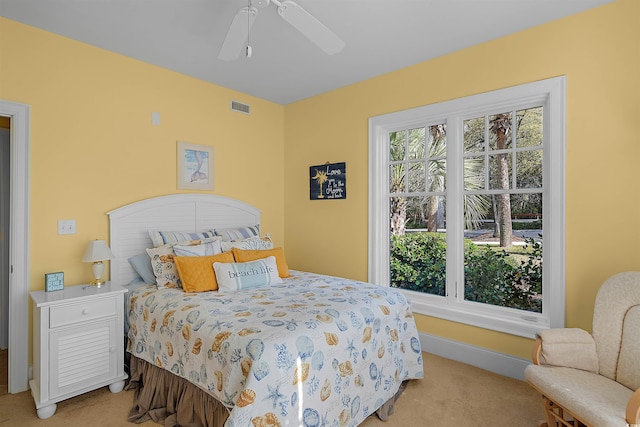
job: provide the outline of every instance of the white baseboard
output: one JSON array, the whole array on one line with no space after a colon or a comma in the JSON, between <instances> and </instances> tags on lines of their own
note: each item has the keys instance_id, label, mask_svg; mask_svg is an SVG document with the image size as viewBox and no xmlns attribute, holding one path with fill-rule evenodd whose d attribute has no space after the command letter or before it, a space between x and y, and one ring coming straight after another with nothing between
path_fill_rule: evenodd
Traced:
<instances>
[{"instance_id":1,"label":"white baseboard","mask_svg":"<svg viewBox=\"0 0 640 427\"><path fill-rule=\"evenodd\" d=\"M499 374L520 380L524 380L524 370L532 361L520 358L464 343L424 333L419 333L420 341L423 351L439 356L467 364ZM427 366L424 371L429 371Z\"/></svg>"}]
</instances>

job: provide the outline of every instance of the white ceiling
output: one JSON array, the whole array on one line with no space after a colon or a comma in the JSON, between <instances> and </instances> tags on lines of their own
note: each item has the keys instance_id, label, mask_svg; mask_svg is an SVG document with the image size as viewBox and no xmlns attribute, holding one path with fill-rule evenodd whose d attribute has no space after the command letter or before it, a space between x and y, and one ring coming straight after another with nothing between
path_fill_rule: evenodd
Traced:
<instances>
[{"instance_id":1,"label":"white ceiling","mask_svg":"<svg viewBox=\"0 0 640 427\"><path fill-rule=\"evenodd\" d=\"M0 15L39 28L248 94L282 104L287 104L408 66L448 53L608 3L614 0L297 0L298 4L308 11L346 42L346 47L338 54L328 55L279 17L274 5L259 10L249 38L253 53L251 58L241 57L235 62L220 61L217 56L228 28L237 10L247 5L248 0L0 0Z\"/></svg>"}]
</instances>

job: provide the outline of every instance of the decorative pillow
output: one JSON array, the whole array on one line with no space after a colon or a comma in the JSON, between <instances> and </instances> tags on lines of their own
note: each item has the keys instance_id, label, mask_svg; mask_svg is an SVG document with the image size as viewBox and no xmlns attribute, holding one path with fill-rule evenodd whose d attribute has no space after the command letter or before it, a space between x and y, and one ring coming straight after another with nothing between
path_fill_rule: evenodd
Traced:
<instances>
[{"instance_id":1,"label":"decorative pillow","mask_svg":"<svg viewBox=\"0 0 640 427\"><path fill-rule=\"evenodd\" d=\"M288 266L285 258L283 249L280 247L264 250L246 250L238 248L232 248L236 262L244 262L261 259L271 256L275 257L278 270L279 276L283 278L290 277Z\"/></svg>"},{"instance_id":2,"label":"decorative pillow","mask_svg":"<svg viewBox=\"0 0 640 427\"><path fill-rule=\"evenodd\" d=\"M235 241L222 241L221 243L222 251L224 252L234 249L232 248L247 249L252 249L256 250L261 249L271 249L274 247L270 237L268 235L264 237L257 236L251 237L243 240Z\"/></svg>"},{"instance_id":3,"label":"decorative pillow","mask_svg":"<svg viewBox=\"0 0 640 427\"><path fill-rule=\"evenodd\" d=\"M228 263L233 263L234 259L232 251L209 256L177 256L174 258L176 266L184 291L191 292L196 292L215 291L219 287L213 267L213 262Z\"/></svg>"},{"instance_id":4,"label":"decorative pillow","mask_svg":"<svg viewBox=\"0 0 640 427\"><path fill-rule=\"evenodd\" d=\"M260 236L260 228L259 224L251 227L238 227L232 228L218 229L212 230L217 236L221 236L224 241L236 241L245 239L251 237L256 236Z\"/></svg>"},{"instance_id":5,"label":"decorative pillow","mask_svg":"<svg viewBox=\"0 0 640 427\"><path fill-rule=\"evenodd\" d=\"M151 260L152 269L156 279L155 281L158 288L180 288L179 276L175 267L173 245L165 245L155 248L147 248L146 250Z\"/></svg>"},{"instance_id":6,"label":"decorative pillow","mask_svg":"<svg viewBox=\"0 0 640 427\"><path fill-rule=\"evenodd\" d=\"M152 284L156 283L156 278L154 274L152 266L150 256L146 253L142 253L128 259L129 263L136 272L145 283Z\"/></svg>"},{"instance_id":7,"label":"decorative pillow","mask_svg":"<svg viewBox=\"0 0 640 427\"><path fill-rule=\"evenodd\" d=\"M149 230L148 232L154 247L159 247L166 244L173 244L181 242L196 240L201 240L214 237L215 233L212 231L205 231L197 233L177 231L165 231Z\"/></svg>"},{"instance_id":8,"label":"decorative pillow","mask_svg":"<svg viewBox=\"0 0 640 427\"><path fill-rule=\"evenodd\" d=\"M176 256L208 256L222 253L221 245L221 241L217 236L212 239L205 239L199 244L182 244L180 243L173 246L174 252Z\"/></svg>"},{"instance_id":9,"label":"decorative pillow","mask_svg":"<svg viewBox=\"0 0 640 427\"><path fill-rule=\"evenodd\" d=\"M228 263L214 262L213 266L220 291L232 291L250 289L254 289L268 286L273 284L282 283L282 279L279 276L275 257L271 256L266 258L254 261L239 263Z\"/></svg>"}]
</instances>

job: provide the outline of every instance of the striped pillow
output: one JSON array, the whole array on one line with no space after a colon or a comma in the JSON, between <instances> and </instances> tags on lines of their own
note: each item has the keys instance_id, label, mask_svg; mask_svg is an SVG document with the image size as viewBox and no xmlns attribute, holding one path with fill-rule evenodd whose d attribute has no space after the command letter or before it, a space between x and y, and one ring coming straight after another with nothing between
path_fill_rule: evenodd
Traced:
<instances>
[{"instance_id":1,"label":"striped pillow","mask_svg":"<svg viewBox=\"0 0 640 427\"><path fill-rule=\"evenodd\" d=\"M213 238L215 234L212 230L196 233L181 231L165 231L149 230L148 232L154 247L158 247L167 244L173 244L181 242L185 242L195 240L201 240L209 238Z\"/></svg>"},{"instance_id":2,"label":"striped pillow","mask_svg":"<svg viewBox=\"0 0 640 427\"><path fill-rule=\"evenodd\" d=\"M223 239L223 241L237 241L246 239L252 237L256 236L260 236L260 224L254 226L240 227L220 229L210 230L217 236L221 236Z\"/></svg>"}]
</instances>

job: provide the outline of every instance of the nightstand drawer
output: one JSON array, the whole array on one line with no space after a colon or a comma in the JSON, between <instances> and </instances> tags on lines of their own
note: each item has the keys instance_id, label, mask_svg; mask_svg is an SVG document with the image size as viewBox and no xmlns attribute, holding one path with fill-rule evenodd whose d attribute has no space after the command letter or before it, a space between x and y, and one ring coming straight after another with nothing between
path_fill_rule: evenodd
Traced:
<instances>
[{"instance_id":1,"label":"nightstand drawer","mask_svg":"<svg viewBox=\"0 0 640 427\"><path fill-rule=\"evenodd\" d=\"M64 325L77 323L104 317L117 315L116 298L106 298L108 299L91 300L84 301L72 304L68 304L51 307L50 314L50 328Z\"/></svg>"}]
</instances>

